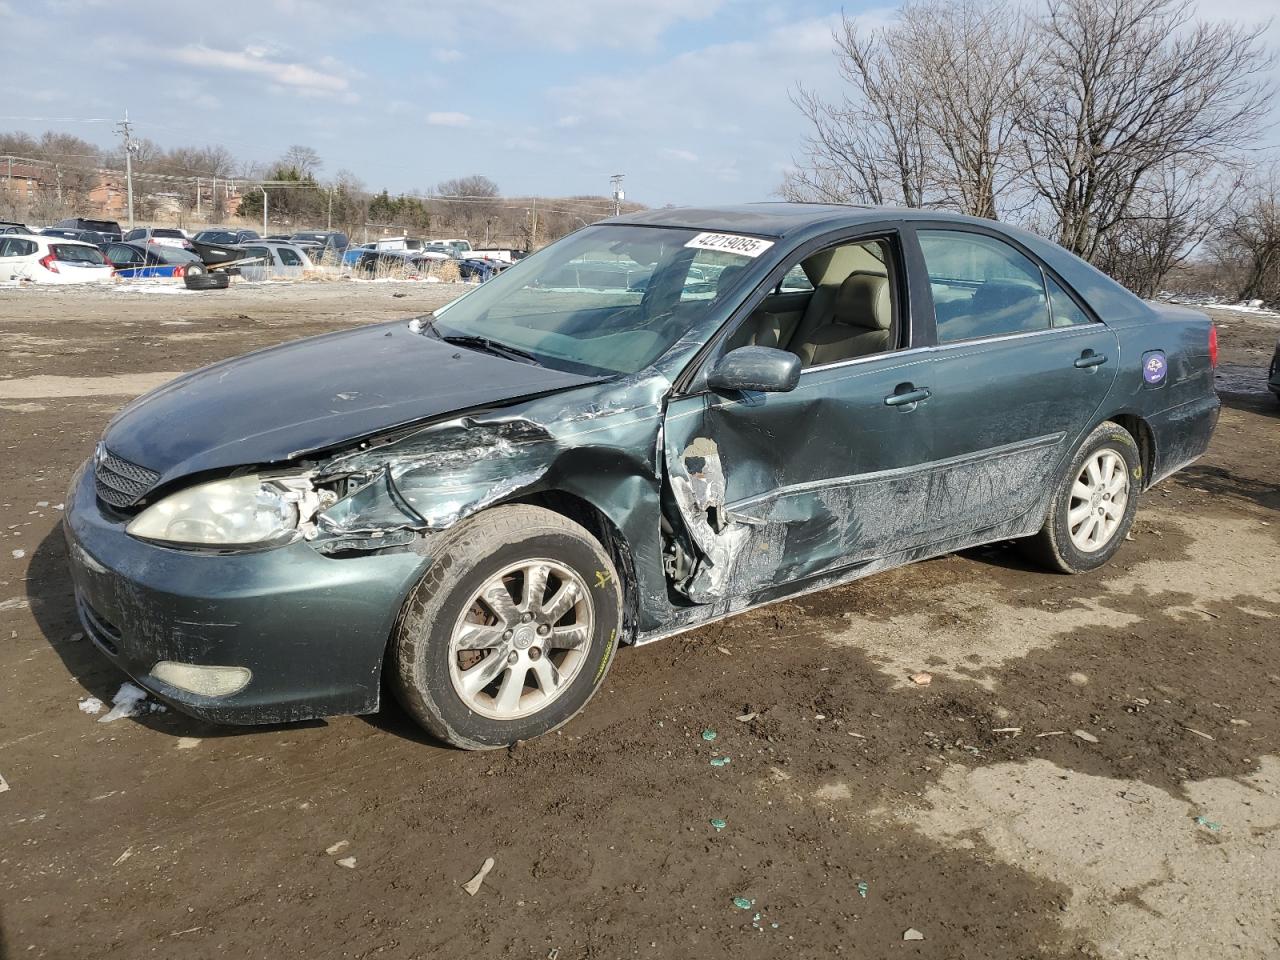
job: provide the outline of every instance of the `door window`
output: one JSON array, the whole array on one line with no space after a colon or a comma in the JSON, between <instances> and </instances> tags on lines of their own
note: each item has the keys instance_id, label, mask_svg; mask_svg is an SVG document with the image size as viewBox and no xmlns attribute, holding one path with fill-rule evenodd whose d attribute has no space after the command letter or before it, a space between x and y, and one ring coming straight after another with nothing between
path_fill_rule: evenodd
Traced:
<instances>
[{"instance_id":1,"label":"door window","mask_svg":"<svg viewBox=\"0 0 1280 960\"><path fill-rule=\"evenodd\" d=\"M1038 265L1008 244L988 236L957 231L920 231L919 238L928 273L934 304L939 342L950 342L1050 329L1050 314L1043 275Z\"/></svg>"},{"instance_id":2,"label":"door window","mask_svg":"<svg viewBox=\"0 0 1280 960\"><path fill-rule=\"evenodd\" d=\"M1092 323L1092 319L1060 285L1051 277L1046 277L1052 313L1053 327L1059 327Z\"/></svg>"},{"instance_id":3,"label":"door window","mask_svg":"<svg viewBox=\"0 0 1280 960\"><path fill-rule=\"evenodd\" d=\"M131 247L121 244L116 244L108 247L107 252L107 257L112 263L117 265L138 263L142 262L142 256Z\"/></svg>"},{"instance_id":4,"label":"door window","mask_svg":"<svg viewBox=\"0 0 1280 960\"><path fill-rule=\"evenodd\" d=\"M806 369L891 351L898 345L896 318L899 314L896 284L897 269L892 248L887 240L874 239L836 245L814 253L791 267L777 286L726 340L725 351L748 345L776 347L797 353ZM799 295L801 301L794 311L778 309L780 303L795 302L783 294Z\"/></svg>"},{"instance_id":5,"label":"door window","mask_svg":"<svg viewBox=\"0 0 1280 960\"><path fill-rule=\"evenodd\" d=\"M293 249L286 247L278 247L277 251L281 261L284 266L302 266L302 260Z\"/></svg>"},{"instance_id":6,"label":"door window","mask_svg":"<svg viewBox=\"0 0 1280 960\"><path fill-rule=\"evenodd\" d=\"M0 257L19 257L28 256L36 252L36 243L33 241L15 238L11 238L0 241Z\"/></svg>"}]
</instances>

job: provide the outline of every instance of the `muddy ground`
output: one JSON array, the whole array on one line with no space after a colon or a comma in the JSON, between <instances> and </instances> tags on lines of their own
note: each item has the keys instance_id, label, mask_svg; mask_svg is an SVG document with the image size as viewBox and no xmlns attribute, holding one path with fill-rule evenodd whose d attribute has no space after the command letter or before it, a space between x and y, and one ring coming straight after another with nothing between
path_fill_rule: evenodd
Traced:
<instances>
[{"instance_id":1,"label":"muddy ground","mask_svg":"<svg viewBox=\"0 0 1280 960\"><path fill-rule=\"evenodd\" d=\"M1037 571L1005 545L948 557L756 612L620 656L596 702L560 733L511 751L468 755L429 743L394 706L377 716L257 729L213 728L169 711L103 724L77 707L88 696L109 702L124 678L79 637L58 523L66 482L113 412L131 396L180 372L251 348L355 324L414 315L452 295L453 289L402 284L239 287L218 294L0 290L0 452L0 777L0 957L529 957L1010 957L1277 957L1280 947L1280 409L1261 384L1280 318L1221 312L1224 416L1208 457L1144 497L1133 539L1103 572L1072 578ZM497 864L474 899L459 888L490 855ZM926 688L905 679L922 668L935 676Z\"/></svg>"}]
</instances>

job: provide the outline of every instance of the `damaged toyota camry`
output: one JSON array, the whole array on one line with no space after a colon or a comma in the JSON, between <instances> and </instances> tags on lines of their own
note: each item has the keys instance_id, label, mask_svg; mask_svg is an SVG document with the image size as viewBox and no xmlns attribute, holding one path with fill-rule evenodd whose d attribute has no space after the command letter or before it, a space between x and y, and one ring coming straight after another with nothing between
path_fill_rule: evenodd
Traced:
<instances>
[{"instance_id":1,"label":"damaged toyota camry","mask_svg":"<svg viewBox=\"0 0 1280 960\"><path fill-rule=\"evenodd\" d=\"M658 210L615 219L563 238L430 316L334 333L233 358L182 377L125 407L73 481L64 522L79 614L96 647L152 693L191 715L224 723L262 723L376 711L387 688L428 732L460 748L493 748L548 732L571 719L600 686L620 644L644 644L762 604L833 586L888 568L986 542L1018 539L1053 571L1084 572L1104 564L1122 544L1143 490L1204 453L1217 420L1215 330L1205 315L1148 304L1047 240L999 224L931 212L763 203L726 209Z\"/></svg>"}]
</instances>

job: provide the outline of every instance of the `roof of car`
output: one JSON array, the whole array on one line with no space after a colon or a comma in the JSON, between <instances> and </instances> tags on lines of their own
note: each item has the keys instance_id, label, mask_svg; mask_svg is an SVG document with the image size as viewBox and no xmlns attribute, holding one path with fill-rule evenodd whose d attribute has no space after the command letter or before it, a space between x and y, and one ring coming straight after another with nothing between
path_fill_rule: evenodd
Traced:
<instances>
[{"instance_id":1,"label":"roof of car","mask_svg":"<svg viewBox=\"0 0 1280 960\"><path fill-rule=\"evenodd\" d=\"M795 232L821 224L835 229L881 220L937 220L967 223L978 223L994 226L992 222L937 210L840 204L825 204L776 201L727 206L696 208L668 208L643 211L610 219L608 223L680 227L711 231L734 232L781 238Z\"/></svg>"}]
</instances>

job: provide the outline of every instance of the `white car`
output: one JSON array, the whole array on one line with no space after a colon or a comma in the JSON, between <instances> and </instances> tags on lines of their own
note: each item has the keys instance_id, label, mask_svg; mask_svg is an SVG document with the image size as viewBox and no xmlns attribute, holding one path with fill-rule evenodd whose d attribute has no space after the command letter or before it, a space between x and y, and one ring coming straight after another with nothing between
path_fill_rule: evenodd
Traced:
<instances>
[{"instance_id":1,"label":"white car","mask_svg":"<svg viewBox=\"0 0 1280 960\"><path fill-rule=\"evenodd\" d=\"M185 232L177 228L136 228L124 234L123 241L176 247L191 250L191 243Z\"/></svg>"},{"instance_id":2,"label":"white car","mask_svg":"<svg viewBox=\"0 0 1280 960\"><path fill-rule=\"evenodd\" d=\"M68 284L109 281L114 278L114 269L98 248L88 243L55 237L16 234L0 236L0 281L26 281L42 284Z\"/></svg>"},{"instance_id":3,"label":"white car","mask_svg":"<svg viewBox=\"0 0 1280 960\"><path fill-rule=\"evenodd\" d=\"M247 257L257 262L238 267L241 275L247 281L259 281L273 279L299 279L308 271L314 270L314 265L305 252L299 247L283 241L255 241L240 245Z\"/></svg>"}]
</instances>

